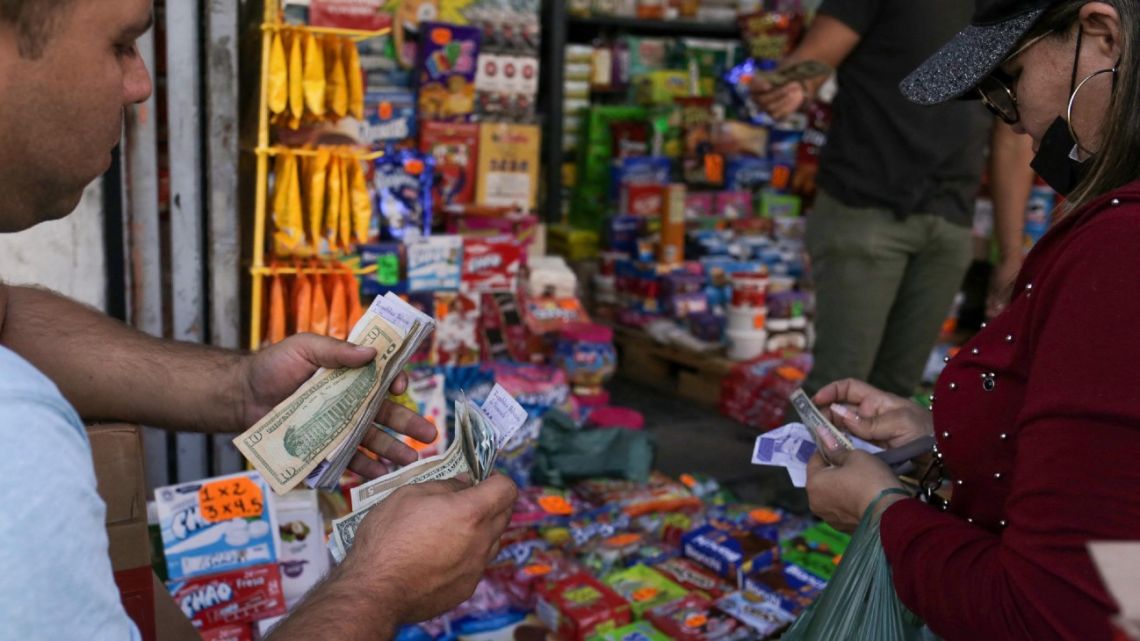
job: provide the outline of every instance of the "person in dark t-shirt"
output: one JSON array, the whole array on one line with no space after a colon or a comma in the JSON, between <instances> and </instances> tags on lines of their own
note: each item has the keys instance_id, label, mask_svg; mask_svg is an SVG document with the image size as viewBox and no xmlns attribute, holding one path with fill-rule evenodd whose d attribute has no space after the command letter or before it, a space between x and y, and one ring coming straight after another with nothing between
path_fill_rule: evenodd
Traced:
<instances>
[{"instance_id":1,"label":"person in dark t-shirt","mask_svg":"<svg viewBox=\"0 0 1140 641\"><path fill-rule=\"evenodd\" d=\"M805 387L811 392L842 378L858 378L905 397L913 392L974 253L970 230L992 118L978 102L957 101L930 107L913 104L900 93L899 82L969 21L974 5L968 0L825 0L801 44L782 64L818 59L836 69L839 90L834 105L834 119L820 158L817 199L808 220L807 242L817 294L815 365ZM799 109L825 79L772 88L761 80L753 88L756 101L778 120ZM1015 236L1011 245L1018 246L1020 228L1006 225Z\"/></svg>"}]
</instances>

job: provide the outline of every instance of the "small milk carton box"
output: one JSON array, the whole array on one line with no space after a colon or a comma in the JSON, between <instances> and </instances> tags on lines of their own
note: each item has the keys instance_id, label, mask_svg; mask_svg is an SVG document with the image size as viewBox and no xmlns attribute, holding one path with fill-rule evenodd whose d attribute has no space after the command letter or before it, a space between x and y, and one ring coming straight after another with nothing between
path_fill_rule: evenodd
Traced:
<instances>
[{"instance_id":1,"label":"small milk carton box","mask_svg":"<svg viewBox=\"0 0 1140 641\"><path fill-rule=\"evenodd\" d=\"M257 472L244 472L227 476L157 488L155 498L169 580L174 581L196 576L211 574L277 562L279 548L277 526L270 504L271 491Z\"/></svg>"}]
</instances>

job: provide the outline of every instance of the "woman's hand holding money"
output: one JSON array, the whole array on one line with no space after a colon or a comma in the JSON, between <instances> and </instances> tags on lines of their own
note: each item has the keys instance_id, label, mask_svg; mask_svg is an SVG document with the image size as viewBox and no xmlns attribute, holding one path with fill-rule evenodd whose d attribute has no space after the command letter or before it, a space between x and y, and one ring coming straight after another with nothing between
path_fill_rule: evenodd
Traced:
<instances>
[{"instance_id":1,"label":"woman's hand holding money","mask_svg":"<svg viewBox=\"0 0 1140 641\"><path fill-rule=\"evenodd\" d=\"M884 392L864 382L852 379L847 379L827 385L812 399L836 426L846 430L859 437L888 449L904 445L916 439L933 433L932 414L910 400Z\"/></svg>"},{"instance_id":2,"label":"woman's hand holding money","mask_svg":"<svg viewBox=\"0 0 1140 641\"><path fill-rule=\"evenodd\" d=\"M810 508L814 513L833 527L844 532L853 532L870 504L884 489L904 487L888 466L875 456L860 450L854 450L843 454L834 467L825 463L818 452L812 456L807 465L807 489ZM880 510L903 497L889 495L880 502Z\"/></svg>"}]
</instances>

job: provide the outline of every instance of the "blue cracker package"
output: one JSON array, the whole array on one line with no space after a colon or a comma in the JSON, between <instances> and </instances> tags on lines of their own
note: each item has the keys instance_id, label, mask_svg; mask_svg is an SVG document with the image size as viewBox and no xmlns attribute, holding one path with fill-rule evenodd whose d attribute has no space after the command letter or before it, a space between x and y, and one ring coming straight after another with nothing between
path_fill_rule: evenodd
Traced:
<instances>
[{"instance_id":1,"label":"blue cracker package","mask_svg":"<svg viewBox=\"0 0 1140 641\"><path fill-rule=\"evenodd\" d=\"M744 591L740 591L727 595L715 603L716 608L740 621L756 632L760 639L769 638L795 621L795 617L789 614L766 598Z\"/></svg>"},{"instance_id":2,"label":"blue cracker package","mask_svg":"<svg viewBox=\"0 0 1140 641\"><path fill-rule=\"evenodd\" d=\"M279 546L275 513L268 502L271 498L268 486L257 472L245 472L228 476L156 488L155 499L169 579L175 581L191 577L277 562ZM210 518L217 504L216 497L222 490L236 498L242 493L247 505L259 507L257 516L243 509L244 517L219 520Z\"/></svg>"},{"instance_id":3,"label":"blue cracker package","mask_svg":"<svg viewBox=\"0 0 1140 641\"><path fill-rule=\"evenodd\" d=\"M749 532L729 532L712 525L706 525L686 533L682 538L682 551L685 557L703 565L722 577L741 584L744 576L771 566L778 560L779 554L777 544L756 536Z\"/></svg>"},{"instance_id":4,"label":"blue cracker package","mask_svg":"<svg viewBox=\"0 0 1140 641\"><path fill-rule=\"evenodd\" d=\"M662 185L670 182L672 163L671 158L656 156L625 158L615 163L611 173L610 196L611 200L618 200L620 196L622 187L626 185Z\"/></svg>"},{"instance_id":5,"label":"blue cracker package","mask_svg":"<svg viewBox=\"0 0 1140 641\"><path fill-rule=\"evenodd\" d=\"M779 564L762 571L752 573L745 577L743 589L748 592L762 597L781 610L794 617L799 615L819 594L828 583L794 564Z\"/></svg>"},{"instance_id":6,"label":"blue cracker package","mask_svg":"<svg viewBox=\"0 0 1140 641\"><path fill-rule=\"evenodd\" d=\"M750 58L731 68L724 76L724 80L733 99L733 104L740 118L754 124L768 126L772 125L773 121L769 115L761 109L751 95L751 85L754 75L761 71L774 71L778 65L778 61L769 60L759 61Z\"/></svg>"},{"instance_id":7,"label":"blue cracker package","mask_svg":"<svg viewBox=\"0 0 1140 641\"><path fill-rule=\"evenodd\" d=\"M739 503L733 503L722 506L715 506L709 509L707 516L709 523L727 531L749 531L761 538L776 542L780 541L779 534L780 525L787 516L782 510ZM815 452L813 448L807 455Z\"/></svg>"},{"instance_id":8,"label":"blue cracker package","mask_svg":"<svg viewBox=\"0 0 1140 641\"><path fill-rule=\"evenodd\" d=\"M405 261L402 250L403 245L396 243L364 244L358 246L362 268L376 267L375 271L364 275L361 279L361 295L367 298L383 295L387 292L404 293L407 289L406 275L403 268Z\"/></svg>"},{"instance_id":9,"label":"blue cracker package","mask_svg":"<svg viewBox=\"0 0 1140 641\"><path fill-rule=\"evenodd\" d=\"M382 240L404 242L413 241L430 234L432 219L431 187L433 179L434 159L418 152L405 150L385 154L374 161L374 175L372 181L375 203L375 210L378 214L379 236Z\"/></svg>"},{"instance_id":10,"label":"blue cracker package","mask_svg":"<svg viewBox=\"0 0 1140 641\"><path fill-rule=\"evenodd\" d=\"M804 126L778 126L770 128L769 147L769 155L774 165L786 165L793 168L797 165L799 145L804 135Z\"/></svg>"},{"instance_id":11,"label":"blue cracker package","mask_svg":"<svg viewBox=\"0 0 1140 641\"><path fill-rule=\"evenodd\" d=\"M455 235L442 235L423 238L406 244L408 287L409 291L418 292L423 291L458 290L460 286L463 251L462 237Z\"/></svg>"},{"instance_id":12,"label":"blue cracker package","mask_svg":"<svg viewBox=\"0 0 1140 641\"><path fill-rule=\"evenodd\" d=\"M412 90L398 88L366 92L365 97L365 119L360 124L358 139L367 146L382 146L416 137L416 107L415 94Z\"/></svg>"},{"instance_id":13,"label":"blue cracker package","mask_svg":"<svg viewBox=\"0 0 1140 641\"><path fill-rule=\"evenodd\" d=\"M728 160L725 171L726 191L757 191L767 186L772 178L772 162L766 158L751 156L738 156Z\"/></svg>"},{"instance_id":14,"label":"blue cracker package","mask_svg":"<svg viewBox=\"0 0 1140 641\"><path fill-rule=\"evenodd\" d=\"M609 219L609 227L608 231L610 247L613 251L633 255L637 253L637 241L645 232L646 218L638 216L615 216Z\"/></svg>"}]
</instances>

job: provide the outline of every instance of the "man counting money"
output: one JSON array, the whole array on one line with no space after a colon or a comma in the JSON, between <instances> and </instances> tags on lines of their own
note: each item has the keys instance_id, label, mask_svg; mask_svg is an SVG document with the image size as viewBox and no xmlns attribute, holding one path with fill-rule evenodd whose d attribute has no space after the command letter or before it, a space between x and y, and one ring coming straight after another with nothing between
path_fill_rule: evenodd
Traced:
<instances>
[{"instance_id":1,"label":"man counting money","mask_svg":"<svg viewBox=\"0 0 1140 641\"><path fill-rule=\"evenodd\" d=\"M104 525L105 507L98 495L83 420L118 420L200 432L238 432L253 424L321 367L360 367L374 358L374 350L311 335L296 336L253 356L151 338L61 296L34 289L0 285L0 426L7 476L0 488L0 639L139 639L138 631L122 607L112 574ZM0 0L0 172L4 196L0 204L0 232L15 232L67 214L77 205L84 187L107 169L120 136L123 109L148 97L152 84L134 43L152 23L151 0ZM273 633L272 639L386 639L403 623L426 619L453 607L471 594L507 520L517 491L507 479L495 476L471 489L456 480L402 488L368 514L346 559ZM376 419L399 432L427 442L435 436L430 424L407 410L385 402ZM363 445L389 460L408 464L415 454L374 429ZM351 468L371 477L388 471L383 466L360 455ZM400 377L390 391L401 392L408 382Z\"/></svg>"}]
</instances>

